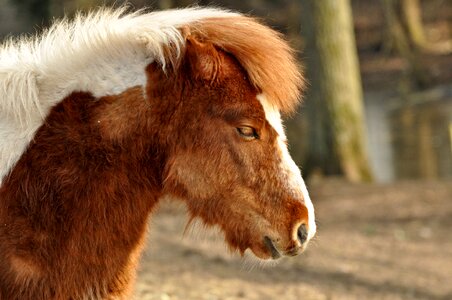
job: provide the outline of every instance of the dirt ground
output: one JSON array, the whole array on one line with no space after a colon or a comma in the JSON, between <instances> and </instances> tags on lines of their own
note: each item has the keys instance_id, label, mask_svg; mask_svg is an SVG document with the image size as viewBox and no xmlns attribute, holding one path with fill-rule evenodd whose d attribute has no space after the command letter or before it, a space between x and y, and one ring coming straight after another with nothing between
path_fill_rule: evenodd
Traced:
<instances>
[{"instance_id":1,"label":"dirt ground","mask_svg":"<svg viewBox=\"0 0 452 300\"><path fill-rule=\"evenodd\" d=\"M183 206L165 203L154 215L150 224L150 236L141 263L136 286L136 299L213 299L447 299L452 299L452 181L434 182L404 182L388 185L351 185L338 180L330 180L312 185L310 190L316 209L319 227L317 237L303 255L293 258L282 259L275 264L259 264L236 254L230 255L225 249L221 234L212 230L206 232L195 228L183 237L186 220Z\"/></svg>"}]
</instances>

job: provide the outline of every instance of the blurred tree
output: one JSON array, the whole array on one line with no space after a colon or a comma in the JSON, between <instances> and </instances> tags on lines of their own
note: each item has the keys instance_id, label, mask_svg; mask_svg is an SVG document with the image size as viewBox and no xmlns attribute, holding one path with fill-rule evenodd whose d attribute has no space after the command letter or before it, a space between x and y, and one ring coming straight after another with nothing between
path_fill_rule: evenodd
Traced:
<instances>
[{"instance_id":1,"label":"blurred tree","mask_svg":"<svg viewBox=\"0 0 452 300\"><path fill-rule=\"evenodd\" d=\"M350 4L349 0L302 0L302 19L306 42L306 48L307 76L310 83L310 88L307 95L306 108L308 112L309 124L309 141L307 158L305 164L305 168L308 173L318 171L326 175L337 174L344 174L350 181L368 181L372 179L367 154L365 138L365 130L362 99L362 91Z\"/></svg>"},{"instance_id":2,"label":"blurred tree","mask_svg":"<svg viewBox=\"0 0 452 300\"><path fill-rule=\"evenodd\" d=\"M36 26L45 26L49 24L51 13L49 8L51 0L22 0L16 1L10 0L11 4L15 5L17 7L17 11L22 15L24 15L24 19L31 27Z\"/></svg>"},{"instance_id":3,"label":"blurred tree","mask_svg":"<svg viewBox=\"0 0 452 300\"><path fill-rule=\"evenodd\" d=\"M408 35L412 43L416 46L421 48L424 47L426 42L425 37L422 21L420 2L419 0L402 0L402 10L404 17L405 25L407 29Z\"/></svg>"},{"instance_id":4,"label":"blurred tree","mask_svg":"<svg viewBox=\"0 0 452 300\"><path fill-rule=\"evenodd\" d=\"M158 8L164 10L164 9L168 9L173 8L174 3L173 2L172 0L159 0L158 3Z\"/></svg>"},{"instance_id":5,"label":"blurred tree","mask_svg":"<svg viewBox=\"0 0 452 300\"><path fill-rule=\"evenodd\" d=\"M386 39L384 43L384 49L388 52L394 52L406 59L409 65L409 72L412 80L416 86L425 87L429 82L428 75L419 58L419 50L424 49L426 45L422 22L420 5L419 0L383 0L384 12L386 24Z\"/></svg>"},{"instance_id":6,"label":"blurred tree","mask_svg":"<svg viewBox=\"0 0 452 300\"><path fill-rule=\"evenodd\" d=\"M394 50L400 53L408 50L403 48L417 48L419 49L425 47L425 36L423 28L420 3L419 0L383 0L384 9L386 21L386 26L387 36L386 47L390 50Z\"/></svg>"}]
</instances>

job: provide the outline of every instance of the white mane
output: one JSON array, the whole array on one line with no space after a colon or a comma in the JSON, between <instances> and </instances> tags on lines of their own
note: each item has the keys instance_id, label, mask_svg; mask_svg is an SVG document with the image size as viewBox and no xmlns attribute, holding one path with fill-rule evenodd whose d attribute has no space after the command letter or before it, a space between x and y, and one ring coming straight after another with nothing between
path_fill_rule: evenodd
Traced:
<instances>
[{"instance_id":1,"label":"white mane","mask_svg":"<svg viewBox=\"0 0 452 300\"><path fill-rule=\"evenodd\" d=\"M27 147L52 107L73 91L87 91L97 96L119 93L133 86L144 85L146 81L144 68L152 61L158 61L164 67L169 61L165 52L169 44L176 51L176 55L180 54L185 42L179 30L182 26L207 18L237 16L237 14L222 10L209 8L194 8L148 13L138 12L125 15L125 8L116 10L105 9L86 15L77 15L73 21L63 20L54 25L40 37L28 39L10 40L0 47L0 186L5 175L10 172Z\"/></svg>"}]
</instances>

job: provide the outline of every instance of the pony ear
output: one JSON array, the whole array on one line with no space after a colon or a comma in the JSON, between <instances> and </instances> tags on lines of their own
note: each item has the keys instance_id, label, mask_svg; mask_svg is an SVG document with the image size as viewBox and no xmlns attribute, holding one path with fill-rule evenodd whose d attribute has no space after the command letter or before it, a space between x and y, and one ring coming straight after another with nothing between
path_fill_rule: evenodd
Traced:
<instances>
[{"instance_id":1,"label":"pony ear","mask_svg":"<svg viewBox=\"0 0 452 300\"><path fill-rule=\"evenodd\" d=\"M221 65L221 61L222 57L212 43L203 43L191 37L187 37L186 50L186 58L190 67L193 76L198 79L205 80L210 82L214 82L218 80L220 75Z\"/></svg>"}]
</instances>

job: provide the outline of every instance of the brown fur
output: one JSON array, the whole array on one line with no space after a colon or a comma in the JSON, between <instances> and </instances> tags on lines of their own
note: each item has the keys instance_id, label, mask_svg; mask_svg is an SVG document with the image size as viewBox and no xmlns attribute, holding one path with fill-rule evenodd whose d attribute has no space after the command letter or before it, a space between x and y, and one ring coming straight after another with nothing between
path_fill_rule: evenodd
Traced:
<instances>
[{"instance_id":1,"label":"brown fur","mask_svg":"<svg viewBox=\"0 0 452 300\"><path fill-rule=\"evenodd\" d=\"M243 253L248 248L263 259L272 255L263 242L263 236L270 236L284 249L291 253L299 247L293 239L294 225L308 222L307 212L300 192L286 188L284 177L278 176L279 156L276 147L277 134L265 119L263 108L256 99L257 90L247 78L259 76L243 70L240 63L247 65L234 48L220 47L237 55L237 59L194 34L188 38L186 53L177 70L164 73L159 65L151 64L146 70L149 79L144 96L141 87L133 88L121 94L94 99L90 93L78 92L71 94L53 109L27 150L0 188L0 300L78 299L130 299L137 258L142 248L148 217L161 195L173 195L185 201L191 214L208 224L221 226L230 247ZM261 138L255 141L243 141L235 128L244 124L255 127Z\"/></svg>"},{"instance_id":2,"label":"brown fur","mask_svg":"<svg viewBox=\"0 0 452 300\"><path fill-rule=\"evenodd\" d=\"M212 43L225 51L234 55L247 72L250 80L256 88L266 94L270 100L283 112L290 113L294 111L300 98L300 93L305 84L293 50L283 38L281 34L267 27L254 18L246 16L238 16L226 18L209 18L190 25L186 29L186 34L191 35L202 41Z\"/></svg>"}]
</instances>

